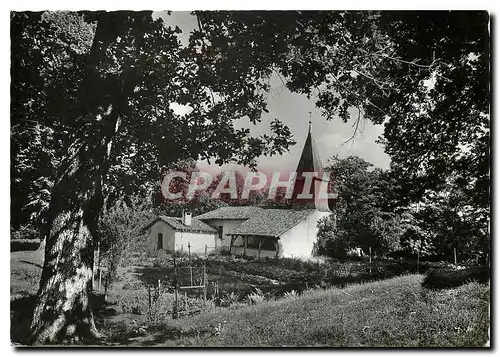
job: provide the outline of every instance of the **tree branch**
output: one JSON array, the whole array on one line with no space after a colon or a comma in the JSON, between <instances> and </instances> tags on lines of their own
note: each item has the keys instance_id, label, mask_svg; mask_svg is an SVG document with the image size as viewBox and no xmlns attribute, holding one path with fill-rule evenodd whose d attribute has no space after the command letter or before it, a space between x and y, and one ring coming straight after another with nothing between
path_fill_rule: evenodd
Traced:
<instances>
[{"instance_id":1,"label":"tree branch","mask_svg":"<svg viewBox=\"0 0 500 357\"><path fill-rule=\"evenodd\" d=\"M339 79L333 74L330 75L335 79L336 83L340 86L350 94L356 97L361 100L364 100L358 94L352 91L341 83ZM371 102L370 100L366 99L366 102L377 109L385 115L387 115L387 113L382 109L378 106Z\"/></svg>"},{"instance_id":2,"label":"tree branch","mask_svg":"<svg viewBox=\"0 0 500 357\"><path fill-rule=\"evenodd\" d=\"M352 136L339 146L342 147L347 143L352 140L353 140L357 133L360 121L361 121L361 110L359 106L357 106L358 114L357 118L354 125L353 126L355 125L355 129Z\"/></svg>"},{"instance_id":3,"label":"tree branch","mask_svg":"<svg viewBox=\"0 0 500 357\"><path fill-rule=\"evenodd\" d=\"M407 61L400 59L398 59L388 55L384 55L374 54L374 55L389 59L394 61L397 62L403 63L419 67L428 69L432 67L433 67L436 62L440 62L440 60L439 58L434 60L433 61L430 65L424 65L416 63L416 61Z\"/></svg>"}]
</instances>

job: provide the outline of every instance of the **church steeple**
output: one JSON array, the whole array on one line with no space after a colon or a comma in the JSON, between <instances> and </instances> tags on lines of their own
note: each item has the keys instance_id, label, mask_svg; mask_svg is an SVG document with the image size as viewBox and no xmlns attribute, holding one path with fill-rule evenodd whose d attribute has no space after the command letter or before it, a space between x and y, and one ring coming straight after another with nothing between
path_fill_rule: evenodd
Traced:
<instances>
[{"instance_id":1,"label":"church steeple","mask_svg":"<svg viewBox=\"0 0 500 357\"><path fill-rule=\"evenodd\" d=\"M311 206L316 208L321 211L327 212L330 211L328 200L322 200L318 199L319 186L321 185L324 171L323 165L312 134L312 124L310 119L309 121L308 132L296 170L296 179L292 197L292 201L295 206ZM314 173L314 177L309 189L306 187L306 193L313 196L310 198L302 198L304 193L304 186L306 186L306 178L303 175L303 173ZM299 194L302 194L299 199Z\"/></svg>"},{"instance_id":2,"label":"church steeple","mask_svg":"<svg viewBox=\"0 0 500 357\"><path fill-rule=\"evenodd\" d=\"M323 166L318 152L316 146L311 130L311 121L309 121L309 129L308 134L306 138L299 162L298 163L296 171L299 177L300 177L303 172L314 172L318 174L323 170Z\"/></svg>"}]
</instances>

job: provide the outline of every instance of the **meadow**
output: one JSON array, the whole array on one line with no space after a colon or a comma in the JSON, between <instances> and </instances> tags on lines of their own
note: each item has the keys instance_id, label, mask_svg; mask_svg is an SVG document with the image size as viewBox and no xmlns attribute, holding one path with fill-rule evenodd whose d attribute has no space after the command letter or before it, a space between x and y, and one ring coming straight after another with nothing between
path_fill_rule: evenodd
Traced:
<instances>
[{"instance_id":1,"label":"meadow","mask_svg":"<svg viewBox=\"0 0 500 357\"><path fill-rule=\"evenodd\" d=\"M105 302L101 291L92 296L97 328L103 333L102 345L115 346L316 346L352 347L381 346L406 347L481 347L488 343L490 287L484 280L464 277L455 287L438 286L434 288L423 282L445 281L434 276L439 267L446 269L446 264L422 264L420 271L430 270L427 276L415 273L414 262L378 261L369 267L365 261L316 261L304 262L292 259L258 260L216 255L206 259L207 275L210 282L206 302L195 292L180 298L192 312L172 320L173 296L171 281L173 270L172 257L151 258L133 257L119 268L117 280L110 286ZM29 337L30 309L34 304L42 263L42 252L34 251L11 252L11 336L13 343L25 344ZM190 279L185 257L178 257L178 278L185 286ZM203 260L193 256L193 280L198 279ZM161 285L157 298L151 301L151 290L159 281Z\"/></svg>"}]
</instances>

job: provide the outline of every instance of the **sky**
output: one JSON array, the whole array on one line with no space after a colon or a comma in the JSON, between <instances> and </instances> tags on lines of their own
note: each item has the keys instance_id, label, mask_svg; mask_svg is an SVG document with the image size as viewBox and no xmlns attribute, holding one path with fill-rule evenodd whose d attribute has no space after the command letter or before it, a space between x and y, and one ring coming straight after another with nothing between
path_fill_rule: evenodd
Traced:
<instances>
[{"instance_id":1,"label":"sky","mask_svg":"<svg viewBox=\"0 0 500 357\"><path fill-rule=\"evenodd\" d=\"M268 96L268 107L269 113L263 113L261 122L256 125L251 124L247 118L239 119L233 124L238 128L247 127L251 129L251 134L260 134L268 132L270 122L276 117L288 126L296 142L289 152L280 156L266 157L259 158L257 168L263 171L281 170L286 171L294 171L298 163L303 146L308 132L309 119L312 123L312 134L315 140L319 154L323 163L326 164L328 159L337 155L342 159L351 155L359 156L379 168L388 169L390 162L389 156L385 154L382 146L376 143L377 138L383 133L383 125L374 125L368 121L364 121L360 126L362 130L349 142L345 143L354 133L354 120L344 124L338 117L328 121L322 116L320 110L314 106L315 98L308 99L305 95L290 92L275 74L271 79L271 90ZM152 17L161 17L167 26L178 26L183 32L178 36L182 44L186 45L188 40L190 31L197 26L196 18L186 11L173 11L170 16L165 12L154 12ZM209 166L207 162L199 162L198 167L203 170L219 170L218 167ZM243 169L233 165L224 165L220 170ZM183 108L173 108L182 114Z\"/></svg>"}]
</instances>

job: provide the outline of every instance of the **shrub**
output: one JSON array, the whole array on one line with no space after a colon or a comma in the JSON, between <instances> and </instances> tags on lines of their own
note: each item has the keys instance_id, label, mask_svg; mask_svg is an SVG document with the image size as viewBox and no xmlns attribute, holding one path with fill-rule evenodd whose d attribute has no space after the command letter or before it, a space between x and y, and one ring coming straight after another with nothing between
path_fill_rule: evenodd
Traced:
<instances>
[{"instance_id":1,"label":"shrub","mask_svg":"<svg viewBox=\"0 0 500 357\"><path fill-rule=\"evenodd\" d=\"M483 267L476 267L478 266L459 270L449 269L431 269L426 275L422 284L423 287L431 289L440 289L457 287L472 281L477 281L481 283L486 283L489 279L489 273L487 269Z\"/></svg>"},{"instance_id":2,"label":"shrub","mask_svg":"<svg viewBox=\"0 0 500 357\"><path fill-rule=\"evenodd\" d=\"M164 255L165 256L161 256L155 257L152 266L155 267L168 267L173 266L173 262L172 258L168 257Z\"/></svg>"},{"instance_id":3,"label":"shrub","mask_svg":"<svg viewBox=\"0 0 500 357\"><path fill-rule=\"evenodd\" d=\"M307 266L314 266L314 264L309 262L307 263L302 260L298 258L283 258L279 260L279 264L284 268L301 271Z\"/></svg>"},{"instance_id":4,"label":"shrub","mask_svg":"<svg viewBox=\"0 0 500 357\"><path fill-rule=\"evenodd\" d=\"M27 225L23 225L17 230L13 230L11 227L11 240L35 240L40 241L41 234L38 229L36 229L33 225L29 224L25 224Z\"/></svg>"},{"instance_id":5,"label":"shrub","mask_svg":"<svg viewBox=\"0 0 500 357\"><path fill-rule=\"evenodd\" d=\"M100 239L100 255L99 259L108 272L107 279L107 286L111 286L117 278L117 269L123 263L127 264L127 256L130 251L137 248L137 237L140 237L144 226L150 221L152 215L148 212L147 205L138 197L134 197L126 202L122 200L117 201L114 205L104 210L100 216L97 228ZM125 258L124 262L121 261Z\"/></svg>"},{"instance_id":6,"label":"shrub","mask_svg":"<svg viewBox=\"0 0 500 357\"><path fill-rule=\"evenodd\" d=\"M188 256L189 255L187 249L185 252L184 250L180 251L176 250L178 251L174 251L172 255L176 257L177 258L187 258ZM193 256L196 255L192 253L191 255Z\"/></svg>"},{"instance_id":7,"label":"shrub","mask_svg":"<svg viewBox=\"0 0 500 357\"><path fill-rule=\"evenodd\" d=\"M118 303L121 313L128 314L134 314L145 315L149 312L148 299L147 294L140 292L135 291L127 293L122 296L117 297Z\"/></svg>"}]
</instances>

